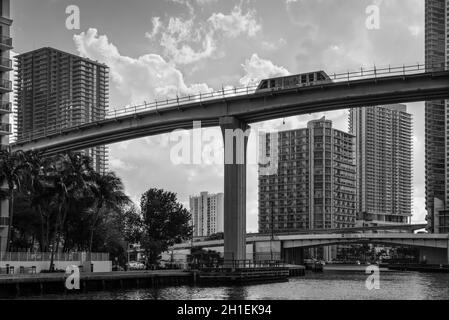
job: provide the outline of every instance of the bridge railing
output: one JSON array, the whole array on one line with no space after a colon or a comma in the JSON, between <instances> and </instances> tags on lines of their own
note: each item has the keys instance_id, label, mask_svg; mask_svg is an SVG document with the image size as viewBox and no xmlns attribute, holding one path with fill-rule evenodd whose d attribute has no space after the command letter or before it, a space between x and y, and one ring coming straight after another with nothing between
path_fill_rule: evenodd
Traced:
<instances>
[{"instance_id":1,"label":"bridge railing","mask_svg":"<svg viewBox=\"0 0 449 320\"><path fill-rule=\"evenodd\" d=\"M187 108L193 103L200 103L235 97L250 96L256 92L257 85L240 87L224 87L220 90L212 90L190 95L179 95L149 102L144 102L141 104L127 106L110 110L105 115L105 120L112 119L117 119L124 116L135 115L146 112L159 112L166 108L177 107L181 110ZM412 65L392 66L385 66L379 67L375 66L366 68L362 67L358 70L336 73L329 73L330 80L334 83L347 82L366 79L376 79L386 77L403 75L403 76L428 72L433 72L449 70L449 63L439 63L431 64L417 63ZM23 143L61 133L68 129L73 130L87 124L75 123L55 123L55 124L29 132L18 137L12 137L16 142ZM285 90L300 89L305 85L293 87L285 88ZM323 82L313 85L307 87L322 86ZM265 91L261 94L270 94L270 91ZM103 121L101 120L95 123Z\"/></svg>"},{"instance_id":2,"label":"bridge railing","mask_svg":"<svg viewBox=\"0 0 449 320\"><path fill-rule=\"evenodd\" d=\"M278 260L223 260L218 263L213 264L199 263L192 263L189 265L190 269L205 271L224 271L231 270L254 269L281 268L286 266L285 262Z\"/></svg>"}]
</instances>

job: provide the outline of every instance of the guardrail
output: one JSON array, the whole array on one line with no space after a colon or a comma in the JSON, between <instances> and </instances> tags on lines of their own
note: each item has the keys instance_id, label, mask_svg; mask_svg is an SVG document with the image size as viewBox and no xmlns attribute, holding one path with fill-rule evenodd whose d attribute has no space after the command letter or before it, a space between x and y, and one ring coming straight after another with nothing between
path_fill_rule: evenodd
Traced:
<instances>
[{"instance_id":1,"label":"guardrail","mask_svg":"<svg viewBox=\"0 0 449 320\"><path fill-rule=\"evenodd\" d=\"M51 252L7 252L0 255L0 262L4 261L13 262L20 262L43 261L51 261ZM54 252L54 260L57 261L110 261L109 253L90 253L76 252L70 253Z\"/></svg>"},{"instance_id":2,"label":"guardrail","mask_svg":"<svg viewBox=\"0 0 449 320\"><path fill-rule=\"evenodd\" d=\"M259 260L261 261L255 260L223 260L217 263L197 263L189 264L190 268L192 269L204 271L218 271L231 269L236 270L247 269L251 269L276 268L285 267L286 264L282 261L276 260Z\"/></svg>"},{"instance_id":3,"label":"guardrail","mask_svg":"<svg viewBox=\"0 0 449 320\"><path fill-rule=\"evenodd\" d=\"M141 104L114 109L107 112L104 120L115 119L125 116L132 115L136 115L140 113L152 111L158 112L170 107L186 108L188 104L195 103L199 103L228 98L249 96L256 93L257 85L252 86L225 88L221 90L213 90L206 92L201 92L197 94L171 97L150 102L145 101ZM445 71L449 70L449 63L426 64L421 63L411 65L375 67L366 69L362 67L355 71L349 71L341 73L334 73L328 74L331 82L336 83L347 82L366 79L374 79L383 78L391 76L403 76L431 72ZM22 143L45 137L54 134L58 134L67 129L75 129L85 124L66 124L62 123L53 125L24 134L17 138L17 143ZM322 81L313 85L302 85L279 89L274 89L277 91L315 87L319 87L323 85ZM264 90L265 95L271 91Z\"/></svg>"}]
</instances>

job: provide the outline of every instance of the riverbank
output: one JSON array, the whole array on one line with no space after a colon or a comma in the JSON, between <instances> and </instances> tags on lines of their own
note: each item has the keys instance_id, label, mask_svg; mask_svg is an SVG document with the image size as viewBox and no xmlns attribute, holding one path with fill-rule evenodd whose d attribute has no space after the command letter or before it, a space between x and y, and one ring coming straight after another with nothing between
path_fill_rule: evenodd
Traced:
<instances>
[{"instance_id":1,"label":"riverbank","mask_svg":"<svg viewBox=\"0 0 449 320\"><path fill-rule=\"evenodd\" d=\"M157 271L130 271L126 272L80 273L80 291L85 292L93 290L97 290L120 289L146 287L162 285L173 285L190 284L193 280L192 273L178 270L159 270ZM28 274L0 275L0 297L4 298L7 297L32 294L39 294L67 292L65 285L66 277L65 273L58 273L44 274Z\"/></svg>"},{"instance_id":2,"label":"riverbank","mask_svg":"<svg viewBox=\"0 0 449 320\"><path fill-rule=\"evenodd\" d=\"M305 270L303 266L285 265L281 267L242 268L231 271L217 269L198 271L168 270L146 271L113 272L101 273L79 273L79 289L75 292L82 292L124 289L146 289L161 286L200 285L212 284L217 285L242 285L246 283L262 283L282 281L288 281L289 277L305 276ZM24 274L0 275L0 298L7 298L24 295L59 293L68 293L66 286L66 273L41 274Z\"/></svg>"}]
</instances>

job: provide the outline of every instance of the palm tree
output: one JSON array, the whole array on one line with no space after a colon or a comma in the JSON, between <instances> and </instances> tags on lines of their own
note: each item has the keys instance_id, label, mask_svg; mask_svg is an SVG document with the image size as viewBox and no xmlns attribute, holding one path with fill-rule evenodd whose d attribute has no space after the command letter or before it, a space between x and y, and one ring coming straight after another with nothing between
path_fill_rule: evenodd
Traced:
<instances>
[{"instance_id":1,"label":"palm tree","mask_svg":"<svg viewBox=\"0 0 449 320\"><path fill-rule=\"evenodd\" d=\"M24 186L30 199L30 206L39 213L41 220L41 251L44 252L48 251L50 243L50 236L52 224L51 221L53 217L53 211L50 204L54 195L54 188L51 178L56 169L54 163L54 158L48 157L43 157L40 153L34 152L27 153L28 165L29 165L27 174L25 176Z\"/></svg>"},{"instance_id":2,"label":"palm tree","mask_svg":"<svg viewBox=\"0 0 449 320\"><path fill-rule=\"evenodd\" d=\"M91 226L89 242L89 252L92 252L94 233L98 223L102 217L102 213L105 213L106 210L110 210L118 212L125 205L129 204L131 201L129 197L124 193L124 187L122 181L112 172L102 174L95 172L92 175L93 184L92 193L94 197L96 205L91 209Z\"/></svg>"},{"instance_id":3,"label":"palm tree","mask_svg":"<svg viewBox=\"0 0 449 320\"><path fill-rule=\"evenodd\" d=\"M71 203L73 203L88 196L85 195L92 189L90 185L93 171L89 157L78 153L69 153L60 156L55 159L55 169L50 176L54 190L54 196L51 204L56 210L57 218L54 236L52 241L54 250L51 251L50 271L54 269L54 253L58 251L61 240L61 233L64 226Z\"/></svg>"},{"instance_id":4,"label":"palm tree","mask_svg":"<svg viewBox=\"0 0 449 320\"><path fill-rule=\"evenodd\" d=\"M16 152L12 153L8 150L0 150L0 181L7 184L7 193L1 191L0 197L4 199L7 198L9 201L9 220L8 224L7 247L7 252L10 251L10 245L11 241L13 220L14 212L13 208L14 206L14 192L15 188L20 189L24 171L28 167L27 162L26 155L21 151Z\"/></svg>"}]
</instances>

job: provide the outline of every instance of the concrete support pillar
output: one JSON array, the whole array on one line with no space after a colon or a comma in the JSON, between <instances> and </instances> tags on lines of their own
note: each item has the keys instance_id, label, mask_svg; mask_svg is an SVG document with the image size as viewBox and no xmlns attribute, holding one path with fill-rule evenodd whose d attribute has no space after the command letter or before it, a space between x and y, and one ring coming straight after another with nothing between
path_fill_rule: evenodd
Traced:
<instances>
[{"instance_id":1,"label":"concrete support pillar","mask_svg":"<svg viewBox=\"0 0 449 320\"><path fill-rule=\"evenodd\" d=\"M225 260L246 260L246 167L247 157L246 152L248 139L250 131L247 124L233 117L222 117L219 122L221 127L224 141L224 241L224 252Z\"/></svg>"}]
</instances>

